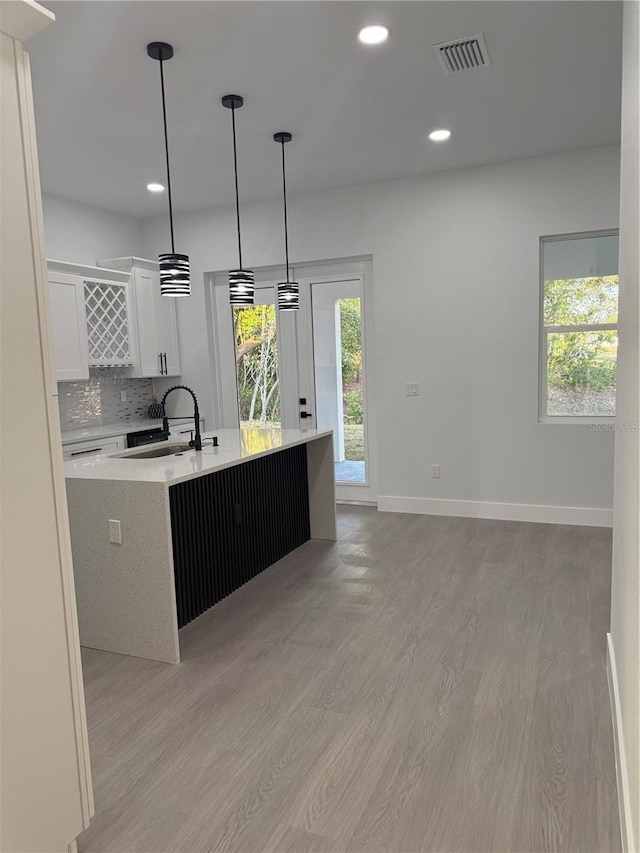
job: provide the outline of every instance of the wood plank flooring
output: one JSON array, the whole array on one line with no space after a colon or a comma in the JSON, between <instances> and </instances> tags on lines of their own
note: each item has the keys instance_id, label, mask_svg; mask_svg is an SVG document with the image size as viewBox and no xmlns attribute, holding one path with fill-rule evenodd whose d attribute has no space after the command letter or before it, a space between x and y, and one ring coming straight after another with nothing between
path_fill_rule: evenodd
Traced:
<instances>
[{"instance_id":1,"label":"wood plank flooring","mask_svg":"<svg viewBox=\"0 0 640 853\"><path fill-rule=\"evenodd\" d=\"M341 507L338 543L310 541L181 631L183 662L179 667L91 650L83 651L96 810L91 826L78 838L82 852L345 853L349 851L446 851L611 853L620 849L611 726L605 668L605 638L608 622L611 531L603 529L379 513L369 507Z\"/></svg>"}]
</instances>

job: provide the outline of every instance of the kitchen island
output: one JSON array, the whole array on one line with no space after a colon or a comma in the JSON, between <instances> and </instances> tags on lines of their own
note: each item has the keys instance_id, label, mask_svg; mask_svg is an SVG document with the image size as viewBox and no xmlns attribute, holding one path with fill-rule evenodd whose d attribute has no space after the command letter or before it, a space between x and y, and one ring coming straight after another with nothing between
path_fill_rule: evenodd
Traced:
<instances>
[{"instance_id":1,"label":"kitchen island","mask_svg":"<svg viewBox=\"0 0 640 853\"><path fill-rule=\"evenodd\" d=\"M336 520L332 432L311 430L245 429L203 434L203 449L199 452L170 441L107 456L103 455L66 463L65 467L81 645L172 663L180 662L179 629L256 575L311 538L336 540ZM219 446L211 446L214 434Z\"/></svg>"}]
</instances>

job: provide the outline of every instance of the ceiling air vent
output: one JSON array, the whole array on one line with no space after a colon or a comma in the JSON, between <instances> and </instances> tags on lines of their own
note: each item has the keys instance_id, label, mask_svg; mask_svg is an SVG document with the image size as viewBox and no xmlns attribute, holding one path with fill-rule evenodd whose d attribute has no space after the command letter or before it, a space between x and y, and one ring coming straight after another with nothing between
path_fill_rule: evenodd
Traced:
<instances>
[{"instance_id":1,"label":"ceiling air vent","mask_svg":"<svg viewBox=\"0 0 640 853\"><path fill-rule=\"evenodd\" d=\"M448 75L462 71L489 66L490 62L483 34L479 34L471 37L433 45L433 49L436 53L438 60L444 71Z\"/></svg>"}]
</instances>

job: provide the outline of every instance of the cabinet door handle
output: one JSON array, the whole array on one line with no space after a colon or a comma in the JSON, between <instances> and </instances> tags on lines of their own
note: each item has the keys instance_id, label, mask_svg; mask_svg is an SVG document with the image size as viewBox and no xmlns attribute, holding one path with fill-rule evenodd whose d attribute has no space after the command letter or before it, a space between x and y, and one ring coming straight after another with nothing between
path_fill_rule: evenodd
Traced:
<instances>
[{"instance_id":1,"label":"cabinet door handle","mask_svg":"<svg viewBox=\"0 0 640 853\"><path fill-rule=\"evenodd\" d=\"M102 450L104 448L100 447L97 447L89 449L80 451L71 452L70 456L76 456L91 453L98 452Z\"/></svg>"},{"instance_id":2,"label":"cabinet door handle","mask_svg":"<svg viewBox=\"0 0 640 853\"><path fill-rule=\"evenodd\" d=\"M164 363L164 374L167 375L168 373L167 363L166 352L162 354Z\"/></svg>"},{"instance_id":3,"label":"cabinet door handle","mask_svg":"<svg viewBox=\"0 0 640 853\"><path fill-rule=\"evenodd\" d=\"M159 353L158 356L160 364L160 370L159 368L160 375L163 375L163 368L162 353Z\"/></svg>"}]
</instances>

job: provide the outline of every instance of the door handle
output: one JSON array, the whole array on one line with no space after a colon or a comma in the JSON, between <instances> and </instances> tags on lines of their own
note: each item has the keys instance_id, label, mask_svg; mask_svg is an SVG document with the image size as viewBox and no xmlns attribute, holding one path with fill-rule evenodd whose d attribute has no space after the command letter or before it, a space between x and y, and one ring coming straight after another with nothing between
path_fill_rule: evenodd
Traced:
<instances>
[{"instance_id":1,"label":"door handle","mask_svg":"<svg viewBox=\"0 0 640 853\"><path fill-rule=\"evenodd\" d=\"M98 452L102 450L104 448L100 447L96 447L90 449L72 452L70 453L71 457L90 453Z\"/></svg>"},{"instance_id":2,"label":"door handle","mask_svg":"<svg viewBox=\"0 0 640 853\"><path fill-rule=\"evenodd\" d=\"M164 365L164 374L167 375L168 375L167 361L166 352L161 355L163 355Z\"/></svg>"},{"instance_id":3,"label":"door handle","mask_svg":"<svg viewBox=\"0 0 640 853\"><path fill-rule=\"evenodd\" d=\"M160 364L160 371L159 369L160 375L163 375L163 366L162 353L159 353L158 356Z\"/></svg>"},{"instance_id":4,"label":"door handle","mask_svg":"<svg viewBox=\"0 0 640 853\"><path fill-rule=\"evenodd\" d=\"M300 412L300 417L305 419L313 417L313 414L310 412L306 412L302 411L304 412Z\"/></svg>"}]
</instances>

